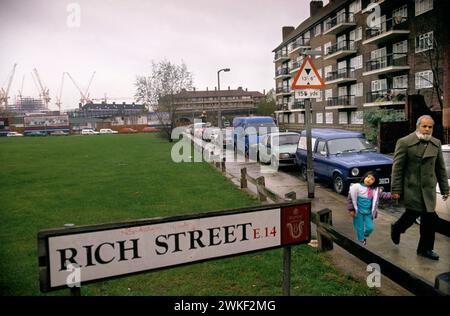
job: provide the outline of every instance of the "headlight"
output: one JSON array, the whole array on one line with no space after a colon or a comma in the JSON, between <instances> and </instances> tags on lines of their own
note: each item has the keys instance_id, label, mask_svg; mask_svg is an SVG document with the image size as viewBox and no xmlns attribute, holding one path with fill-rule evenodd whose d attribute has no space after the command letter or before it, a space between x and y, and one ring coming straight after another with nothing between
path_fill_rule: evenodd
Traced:
<instances>
[{"instance_id":1,"label":"headlight","mask_svg":"<svg viewBox=\"0 0 450 316\"><path fill-rule=\"evenodd\" d=\"M358 176L359 172L359 169L358 168L355 168L351 169L351 175L354 176Z\"/></svg>"},{"instance_id":2,"label":"headlight","mask_svg":"<svg viewBox=\"0 0 450 316\"><path fill-rule=\"evenodd\" d=\"M290 154L288 153L280 153L279 156L280 159L288 159L290 158Z\"/></svg>"}]
</instances>

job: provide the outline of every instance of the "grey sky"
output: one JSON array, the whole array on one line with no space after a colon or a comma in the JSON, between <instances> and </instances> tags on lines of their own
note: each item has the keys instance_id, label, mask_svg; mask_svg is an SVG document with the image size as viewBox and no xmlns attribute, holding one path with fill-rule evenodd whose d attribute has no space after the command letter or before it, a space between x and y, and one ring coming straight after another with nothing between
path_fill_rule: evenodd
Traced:
<instances>
[{"instance_id":1,"label":"grey sky","mask_svg":"<svg viewBox=\"0 0 450 316\"><path fill-rule=\"evenodd\" d=\"M0 0L0 85L4 85L14 63L18 64L10 93L10 97L15 97L25 75L23 95L38 96L30 74L33 68L37 68L44 83L50 90L51 108L57 108L54 104L63 71L69 72L84 90L93 71L97 71L90 90L91 98L102 98L105 93L111 98L133 97L135 89L133 85L136 74L149 74L150 61L165 59L178 64L183 60L194 75L194 84L197 89L213 89L217 84L217 70L226 67L232 68L230 73L221 73L221 89L241 86L250 90L266 90L274 87L273 49L281 42L281 26L286 25L296 26L309 15L309 0L110 0L74 1L54 0ZM79 93L66 76L63 92L63 109L74 108L78 105ZM81 9L80 27L69 28L66 21L71 13L66 8L71 3L78 3Z\"/></svg>"}]
</instances>

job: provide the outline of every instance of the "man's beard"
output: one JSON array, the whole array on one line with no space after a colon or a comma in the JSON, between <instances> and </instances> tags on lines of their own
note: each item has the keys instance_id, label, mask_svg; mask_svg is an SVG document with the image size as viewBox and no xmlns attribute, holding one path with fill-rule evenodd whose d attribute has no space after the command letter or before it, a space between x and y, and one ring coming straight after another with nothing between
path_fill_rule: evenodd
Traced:
<instances>
[{"instance_id":1,"label":"man's beard","mask_svg":"<svg viewBox=\"0 0 450 316\"><path fill-rule=\"evenodd\" d=\"M420 140L429 141L431 140L432 135L428 134L423 134L419 132L417 132L418 137Z\"/></svg>"}]
</instances>

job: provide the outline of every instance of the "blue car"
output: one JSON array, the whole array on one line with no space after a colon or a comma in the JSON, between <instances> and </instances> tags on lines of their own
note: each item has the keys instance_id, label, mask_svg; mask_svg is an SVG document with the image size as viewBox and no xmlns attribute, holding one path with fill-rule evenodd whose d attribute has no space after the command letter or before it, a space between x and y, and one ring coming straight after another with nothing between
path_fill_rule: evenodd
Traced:
<instances>
[{"instance_id":1,"label":"blue car","mask_svg":"<svg viewBox=\"0 0 450 316\"><path fill-rule=\"evenodd\" d=\"M347 194L350 183L359 182L362 175L369 170L376 171L380 179L380 183L386 191L390 190L391 174L393 159L386 155L378 153L375 148L364 137L362 133L338 129L312 129L312 145L313 167L315 177L323 179L331 183L335 191L340 194ZM307 158L306 135L306 131L302 131L296 153L295 164L300 167L302 177L306 180L306 164Z\"/></svg>"}]
</instances>

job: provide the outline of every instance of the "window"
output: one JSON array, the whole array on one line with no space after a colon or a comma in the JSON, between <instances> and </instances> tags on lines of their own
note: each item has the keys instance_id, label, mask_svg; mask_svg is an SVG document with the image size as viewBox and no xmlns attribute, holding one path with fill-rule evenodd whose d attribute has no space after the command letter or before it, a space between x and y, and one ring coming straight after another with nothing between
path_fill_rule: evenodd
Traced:
<instances>
[{"instance_id":1,"label":"window","mask_svg":"<svg viewBox=\"0 0 450 316\"><path fill-rule=\"evenodd\" d=\"M354 111L352 112L351 113L351 124L363 124L363 111Z\"/></svg>"},{"instance_id":2,"label":"window","mask_svg":"<svg viewBox=\"0 0 450 316\"><path fill-rule=\"evenodd\" d=\"M325 114L325 118L326 124L333 124L333 112L326 112Z\"/></svg>"},{"instance_id":3,"label":"window","mask_svg":"<svg viewBox=\"0 0 450 316\"><path fill-rule=\"evenodd\" d=\"M415 74L415 88L417 89L428 88L432 88L433 86L433 74L431 70L428 71L418 72Z\"/></svg>"},{"instance_id":4,"label":"window","mask_svg":"<svg viewBox=\"0 0 450 316\"><path fill-rule=\"evenodd\" d=\"M279 123L283 123L283 119L284 115L281 113L280 115L279 113L278 119Z\"/></svg>"},{"instance_id":5,"label":"window","mask_svg":"<svg viewBox=\"0 0 450 316\"><path fill-rule=\"evenodd\" d=\"M324 54L328 54L329 49L332 45L331 41L325 44L324 45Z\"/></svg>"},{"instance_id":6,"label":"window","mask_svg":"<svg viewBox=\"0 0 450 316\"><path fill-rule=\"evenodd\" d=\"M348 92L347 94L347 87L345 86L343 87L339 87L338 90L338 95L339 97L346 96L347 96Z\"/></svg>"},{"instance_id":7,"label":"window","mask_svg":"<svg viewBox=\"0 0 450 316\"><path fill-rule=\"evenodd\" d=\"M376 80L372 81L371 86L371 91L376 91L387 90L387 80L385 79L379 79L381 80Z\"/></svg>"},{"instance_id":8,"label":"window","mask_svg":"<svg viewBox=\"0 0 450 316\"><path fill-rule=\"evenodd\" d=\"M324 69L325 75L326 78L331 71L332 73L332 65L328 65L330 66L326 66Z\"/></svg>"},{"instance_id":9,"label":"window","mask_svg":"<svg viewBox=\"0 0 450 316\"><path fill-rule=\"evenodd\" d=\"M332 98L332 89L326 89L325 92L325 100L327 100L331 98Z\"/></svg>"},{"instance_id":10,"label":"window","mask_svg":"<svg viewBox=\"0 0 450 316\"><path fill-rule=\"evenodd\" d=\"M349 12L354 14L359 12L360 10L361 12L361 0L357 0L353 2L352 2L349 7Z\"/></svg>"},{"instance_id":11,"label":"window","mask_svg":"<svg viewBox=\"0 0 450 316\"><path fill-rule=\"evenodd\" d=\"M428 50L433 49L433 31L423 34L420 35L416 37L416 44L415 51L416 53Z\"/></svg>"},{"instance_id":12,"label":"window","mask_svg":"<svg viewBox=\"0 0 450 316\"><path fill-rule=\"evenodd\" d=\"M317 36L321 34L321 25L320 23L318 24L314 27L314 35Z\"/></svg>"},{"instance_id":13,"label":"window","mask_svg":"<svg viewBox=\"0 0 450 316\"><path fill-rule=\"evenodd\" d=\"M318 90L319 97L317 99L316 97L316 102L322 102L322 90Z\"/></svg>"},{"instance_id":14,"label":"window","mask_svg":"<svg viewBox=\"0 0 450 316\"><path fill-rule=\"evenodd\" d=\"M307 150L307 142L306 137L302 136L299 141L298 146L299 149ZM316 141L317 139L312 137L311 140L312 148L314 151Z\"/></svg>"},{"instance_id":15,"label":"window","mask_svg":"<svg viewBox=\"0 0 450 316\"><path fill-rule=\"evenodd\" d=\"M298 122L301 123L305 123L305 114L303 113L299 113L298 116Z\"/></svg>"},{"instance_id":16,"label":"window","mask_svg":"<svg viewBox=\"0 0 450 316\"><path fill-rule=\"evenodd\" d=\"M393 88L396 89L407 89L408 87L408 76L406 75L402 75L404 76L398 76L393 78Z\"/></svg>"},{"instance_id":17,"label":"window","mask_svg":"<svg viewBox=\"0 0 450 316\"><path fill-rule=\"evenodd\" d=\"M426 12L433 9L433 0L415 0L415 15L417 16Z\"/></svg>"},{"instance_id":18,"label":"window","mask_svg":"<svg viewBox=\"0 0 450 316\"><path fill-rule=\"evenodd\" d=\"M358 27L358 28L350 32L349 36L350 40L351 44L352 43L362 40L362 27Z\"/></svg>"},{"instance_id":19,"label":"window","mask_svg":"<svg viewBox=\"0 0 450 316\"><path fill-rule=\"evenodd\" d=\"M355 57L350 59L350 67L354 69L352 70L361 69L363 66L363 56L361 55Z\"/></svg>"},{"instance_id":20,"label":"window","mask_svg":"<svg viewBox=\"0 0 450 316\"><path fill-rule=\"evenodd\" d=\"M324 140L320 140L318 143L316 151L318 153L324 152L326 153L327 151L326 146L326 142Z\"/></svg>"},{"instance_id":21,"label":"window","mask_svg":"<svg viewBox=\"0 0 450 316\"><path fill-rule=\"evenodd\" d=\"M339 124L348 124L348 116L347 112L339 112Z\"/></svg>"},{"instance_id":22,"label":"window","mask_svg":"<svg viewBox=\"0 0 450 316\"><path fill-rule=\"evenodd\" d=\"M393 10L392 15L394 23L396 23L398 24L406 20L407 16L407 5L405 5L397 9Z\"/></svg>"},{"instance_id":23,"label":"window","mask_svg":"<svg viewBox=\"0 0 450 316\"><path fill-rule=\"evenodd\" d=\"M363 83L359 83L350 86L350 95L357 97L362 97L363 95Z\"/></svg>"},{"instance_id":24,"label":"window","mask_svg":"<svg viewBox=\"0 0 450 316\"><path fill-rule=\"evenodd\" d=\"M393 59L397 59L400 58L405 57L408 51L408 49L407 40L406 40L396 43L393 44Z\"/></svg>"},{"instance_id":25,"label":"window","mask_svg":"<svg viewBox=\"0 0 450 316\"><path fill-rule=\"evenodd\" d=\"M322 47L320 46L321 47L317 47L315 50L319 52L323 51L322 50ZM315 56L315 59L317 59L321 57L321 55L319 54Z\"/></svg>"},{"instance_id":26,"label":"window","mask_svg":"<svg viewBox=\"0 0 450 316\"><path fill-rule=\"evenodd\" d=\"M323 113L316 113L316 123L319 124L323 124Z\"/></svg>"}]
</instances>

